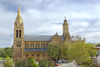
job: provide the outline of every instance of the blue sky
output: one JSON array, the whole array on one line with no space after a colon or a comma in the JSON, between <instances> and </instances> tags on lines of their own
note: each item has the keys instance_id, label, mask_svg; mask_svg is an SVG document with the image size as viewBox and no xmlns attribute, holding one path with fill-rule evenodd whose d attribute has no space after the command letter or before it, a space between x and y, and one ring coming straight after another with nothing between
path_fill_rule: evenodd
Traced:
<instances>
[{"instance_id":1,"label":"blue sky","mask_svg":"<svg viewBox=\"0 0 100 67\"><path fill-rule=\"evenodd\" d=\"M21 11L21 15L23 19L24 27L24 34L27 35L54 35L57 31L59 35L62 35L62 26L64 19L65 15L69 25L69 31L71 35L78 35L82 37L82 38L85 37L87 43L92 43L96 42L100 43L100 0L0 0L0 48L5 47L11 47L9 46L13 45L13 41L14 27L14 23L17 15L18 7L19 3L20 5Z\"/></svg>"}]
</instances>

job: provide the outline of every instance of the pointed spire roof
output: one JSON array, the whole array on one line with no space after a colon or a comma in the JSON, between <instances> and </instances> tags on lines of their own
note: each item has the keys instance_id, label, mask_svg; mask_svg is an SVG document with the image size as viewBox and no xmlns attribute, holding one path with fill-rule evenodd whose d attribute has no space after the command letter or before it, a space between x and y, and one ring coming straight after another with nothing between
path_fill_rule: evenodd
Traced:
<instances>
[{"instance_id":1,"label":"pointed spire roof","mask_svg":"<svg viewBox=\"0 0 100 67\"><path fill-rule=\"evenodd\" d=\"M15 22L18 26L23 23L23 21L21 16L20 5L19 3L19 5L17 15Z\"/></svg>"},{"instance_id":2,"label":"pointed spire roof","mask_svg":"<svg viewBox=\"0 0 100 67\"><path fill-rule=\"evenodd\" d=\"M66 21L66 17L65 15L65 19L63 25L64 26L69 26L67 20Z\"/></svg>"},{"instance_id":3,"label":"pointed spire roof","mask_svg":"<svg viewBox=\"0 0 100 67\"><path fill-rule=\"evenodd\" d=\"M20 4L19 4L17 16L19 19L21 17L20 6Z\"/></svg>"}]
</instances>

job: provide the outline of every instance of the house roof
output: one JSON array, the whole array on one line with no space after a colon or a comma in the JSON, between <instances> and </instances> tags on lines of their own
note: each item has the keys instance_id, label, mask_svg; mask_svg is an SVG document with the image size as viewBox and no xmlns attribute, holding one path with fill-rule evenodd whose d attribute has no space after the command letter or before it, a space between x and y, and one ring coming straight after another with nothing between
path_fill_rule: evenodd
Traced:
<instances>
[{"instance_id":1,"label":"house roof","mask_svg":"<svg viewBox=\"0 0 100 67\"><path fill-rule=\"evenodd\" d=\"M39 51L47 51L47 48L24 48L24 51L27 52Z\"/></svg>"},{"instance_id":2,"label":"house roof","mask_svg":"<svg viewBox=\"0 0 100 67\"><path fill-rule=\"evenodd\" d=\"M60 66L57 67L79 67L79 65L74 61L70 63L63 64Z\"/></svg>"},{"instance_id":3,"label":"house roof","mask_svg":"<svg viewBox=\"0 0 100 67\"><path fill-rule=\"evenodd\" d=\"M55 35L24 35L24 41L50 41L50 39ZM72 41L77 41L79 36L75 35L72 35L71 38ZM63 42L65 40L63 36L64 35L59 35L59 36L62 40Z\"/></svg>"}]
</instances>

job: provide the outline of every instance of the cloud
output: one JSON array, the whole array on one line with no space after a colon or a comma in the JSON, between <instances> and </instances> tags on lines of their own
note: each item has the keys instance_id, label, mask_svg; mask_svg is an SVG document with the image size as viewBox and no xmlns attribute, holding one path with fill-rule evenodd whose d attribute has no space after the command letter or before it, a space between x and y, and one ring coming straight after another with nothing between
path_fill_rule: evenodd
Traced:
<instances>
[{"instance_id":1,"label":"cloud","mask_svg":"<svg viewBox=\"0 0 100 67\"><path fill-rule=\"evenodd\" d=\"M63 31L62 29L62 25L64 20L65 15L68 21L69 27L69 31L71 35L79 35L86 38L87 42L100 42L100 35L99 37L100 31L99 33L100 29L100 10L99 5L100 7L100 1L96 0L81 0L83 1L78 0L74 1L76 0L53 0L55 1L49 0L50 1L46 0L47 1L41 0L29 0L31 1L23 0L15 0L17 1L9 0L4 0L0 1L0 20L0 47L4 47L11 46L13 43L14 22L16 18L18 9L18 4L20 4L21 10L21 14L23 19L24 27L24 34L27 35L54 35L57 31L59 35L61 35Z\"/></svg>"}]
</instances>

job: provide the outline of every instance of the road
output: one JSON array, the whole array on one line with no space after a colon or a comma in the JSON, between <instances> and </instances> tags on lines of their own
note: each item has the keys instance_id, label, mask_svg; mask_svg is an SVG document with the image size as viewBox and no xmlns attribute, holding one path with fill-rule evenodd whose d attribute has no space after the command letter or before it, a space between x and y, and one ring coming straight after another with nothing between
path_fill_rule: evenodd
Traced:
<instances>
[{"instance_id":1,"label":"road","mask_svg":"<svg viewBox=\"0 0 100 67\"><path fill-rule=\"evenodd\" d=\"M0 60L0 67L4 66L3 65L4 60Z\"/></svg>"}]
</instances>

